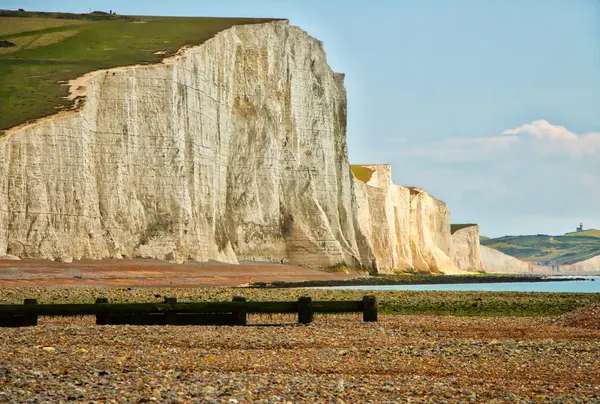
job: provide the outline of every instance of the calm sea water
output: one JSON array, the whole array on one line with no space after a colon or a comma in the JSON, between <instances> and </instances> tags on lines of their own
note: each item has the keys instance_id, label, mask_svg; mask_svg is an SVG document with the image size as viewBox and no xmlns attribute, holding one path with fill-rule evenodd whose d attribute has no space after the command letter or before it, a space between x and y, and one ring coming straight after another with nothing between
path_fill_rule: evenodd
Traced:
<instances>
[{"instance_id":1,"label":"calm sea water","mask_svg":"<svg viewBox=\"0 0 600 404\"><path fill-rule=\"evenodd\" d=\"M421 291L425 290L444 291L471 291L526 292L566 292L589 293L600 293L600 277L584 277L588 280L582 281L539 282L503 283L473 284L452 284L430 285L396 285L374 286L344 286L320 288L321 289L348 290L406 290Z\"/></svg>"}]
</instances>

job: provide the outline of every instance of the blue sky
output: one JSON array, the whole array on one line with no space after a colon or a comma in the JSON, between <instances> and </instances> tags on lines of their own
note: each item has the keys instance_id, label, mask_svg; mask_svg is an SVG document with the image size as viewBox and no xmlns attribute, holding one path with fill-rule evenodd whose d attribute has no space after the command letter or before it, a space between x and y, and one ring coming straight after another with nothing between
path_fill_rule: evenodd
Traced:
<instances>
[{"instance_id":1,"label":"blue sky","mask_svg":"<svg viewBox=\"0 0 600 404\"><path fill-rule=\"evenodd\" d=\"M363 1L287 0L152 1L130 0L74 1L68 0L12 1L0 0L0 8L81 12L112 9L121 14L155 15L284 17L324 42L330 64L334 70L345 73L349 99L348 136L350 158L353 163L388 163L393 165L394 181L399 184L423 187L447 203L455 223L478 222L486 236L501 236L507 234L558 234L574 230L581 220L586 228L600 226L600 0L383 0Z\"/></svg>"}]
</instances>

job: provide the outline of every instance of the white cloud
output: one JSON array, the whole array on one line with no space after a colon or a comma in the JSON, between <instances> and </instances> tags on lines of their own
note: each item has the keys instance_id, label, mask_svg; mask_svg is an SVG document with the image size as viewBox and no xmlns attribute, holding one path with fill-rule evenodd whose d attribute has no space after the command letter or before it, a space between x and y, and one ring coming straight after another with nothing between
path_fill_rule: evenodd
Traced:
<instances>
[{"instance_id":1,"label":"white cloud","mask_svg":"<svg viewBox=\"0 0 600 404\"><path fill-rule=\"evenodd\" d=\"M450 139L427 143L410 145L401 151L401 154L413 157L421 157L430 159L439 162L466 162L485 161L489 159L494 155L509 150L512 146L520 141L520 136L494 136L496 137L478 138L468 138Z\"/></svg>"},{"instance_id":2,"label":"white cloud","mask_svg":"<svg viewBox=\"0 0 600 404\"><path fill-rule=\"evenodd\" d=\"M578 135L559 125L554 125L545 120L536 120L529 124L525 124L512 129L505 130L500 136L446 139L432 142L417 144L406 144L404 148L398 152L402 155L413 158L422 158L437 162L468 162L487 161L503 156L509 151L512 155L516 153L574 157L581 157L587 155L600 154L600 133L590 133ZM401 139L390 139L390 142L399 144Z\"/></svg>"},{"instance_id":3,"label":"white cloud","mask_svg":"<svg viewBox=\"0 0 600 404\"><path fill-rule=\"evenodd\" d=\"M530 135L538 139L563 140L576 140L578 136L566 129L564 126L554 125L545 120L537 120L529 124L525 124L516 128L506 130L501 134L508 135L514 135L525 134Z\"/></svg>"},{"instance_id":4,"label":"white cloud","mask_svg":"<svg viewBox=\"0 0 600 404\"><path fill-rule=\"evenodd\" d=\"M387 145L388 160L396 167L394 179L398 184L416 185L424 188L447 203L456 222L476 222L482 224L482 231L493 235L531 233L546 233L557 234L572 229L581 221L588 226L599 222L600 184L598 177L600 168L600 133L577 134L562 126L539 120L503 132L496 136L443 139L428 142Z\"/></svg>"},{"instance_id":5,"label":"white cloud","mask_svg":"<svg viewBox=\"0 0 600 404\"><path fill-rule=\"evenodd\" d=\"M560 155L568 155L574 157L580 157L586 155L600 153L600 133L589 133L582 135L578 135L559 125L554 125L545 120L537 120L530 124L526 124L513 129L509 129L503 132L503 135L513 136L518 135L523 135L534 140L533 146L534 150L545 154Z\"/></svg>"}]
</instances>

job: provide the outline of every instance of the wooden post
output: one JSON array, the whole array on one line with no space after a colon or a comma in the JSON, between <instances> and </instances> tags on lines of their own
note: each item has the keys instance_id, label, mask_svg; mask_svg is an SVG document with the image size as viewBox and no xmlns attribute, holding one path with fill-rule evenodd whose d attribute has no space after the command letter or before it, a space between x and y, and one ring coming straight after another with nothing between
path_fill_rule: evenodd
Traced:
<instances>
[{"instance_id":1,"label":"wooden post","mask_svg":"<svg viewBox=\"0 0 600 404\"><path fill-rule=\"evenodd\" d=\"M96 314L96 325L104 325L108 324L108 315L106 314ZM97 298L95 302L95 304L105 304L109 303L109 302L108 298Z\"/></svg>"},{"instance_id":2,"label":"wooden post","mask_svg":"<svg viewBox=\"0 0 600 404\"><path fill-rule=\"evenodd\" d=\"M167 312L160 316L163 317L164 325L173 325L177 324L177 318L178 314L176 313L171 312ZM164 299L164 303L167 304L176 304L177 302L177 298L175 297L165 297Z\"/></svg>"},{"instance_id":3,"label":"wooden post","mask_svg":"<svg viewBox=\"0 0 600 404\"><path fill-rule=\"evenodd\" d=\"M242 306L233 313L235 318L234 323L234 325L247 325L247 317L246 298L244 297L239 296L235 296L232 300L234 302L241 302L240 306Z\"/></svg>"},{"instance_id":4,"label":"wooden post","mask_svg":"<svg viewBox=\"0 0 600 404\"><path fill-rule=\"evenodd\" d=\"M25 326L37 326L38 324L38 318L37 314L30 314L32 315L27 315L23 316L22 321L23 321L22 325ZM38 303L37 299L24 299L24 304L27 305L34 304L38 304Z\"/></svg>"},{"instance_id":5,"label":"wooden post","mask_svg":"<svg viewBox=\"0 0 600 404\"><path fill-rule=\"evenodd\" d=\"M311 297L303 296L298 298L298 322L301 324L308 324L312 322L313 318L312 301Z\"/></svg>"},{"instance_id":6,"label":"wooden post","mask_svg":"<svg viewBox=\"0 0 600 404\"><path fill-rule=\"evenodd\" d=\"M377 322L377 302L375 296L363 296L363 322Z\"/></svg>"}]
</instances>

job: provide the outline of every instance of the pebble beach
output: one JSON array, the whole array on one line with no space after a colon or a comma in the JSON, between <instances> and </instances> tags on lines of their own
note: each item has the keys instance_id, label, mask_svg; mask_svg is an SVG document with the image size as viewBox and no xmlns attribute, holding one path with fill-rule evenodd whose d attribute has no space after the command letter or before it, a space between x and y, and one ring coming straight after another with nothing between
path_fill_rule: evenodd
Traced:
<instances>
[{"instance_id":1,"label":"pebble beach","mask_svg":"<svg viewBox=\"0 0 600 404\"><path fill-rule=\"evenodd\" d=\"M374 402L600 402L600 320L600 308L592 306L556 317L489 317L422 315L380 315L378 323L363 323L360 314L338 315L317 315L311 325L298 325L296 315L249 315L249 326L96 326L94 317L62 318L40 317L38 327L0 328L0 402L54 403L72 401L105 403L154 402L169 403ZM55 288L45 292L46 299L85 300L97 290ZM23 290L3 289L4 303L22 296ZM106 292L116 300L125 290ZM154 296L142 290L139 295Z\"/></svg>"}]
</instances>

